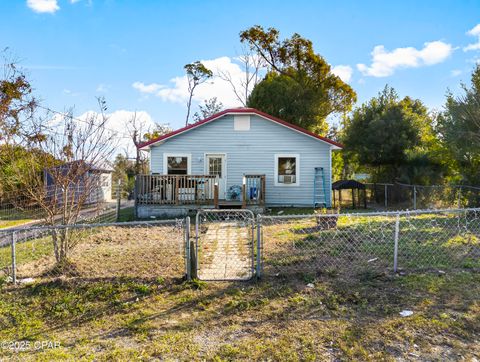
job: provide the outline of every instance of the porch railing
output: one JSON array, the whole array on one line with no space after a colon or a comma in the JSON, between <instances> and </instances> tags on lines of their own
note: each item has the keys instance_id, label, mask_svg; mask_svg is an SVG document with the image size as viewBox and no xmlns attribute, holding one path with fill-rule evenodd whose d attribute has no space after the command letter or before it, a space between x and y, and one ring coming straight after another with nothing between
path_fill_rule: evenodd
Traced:
<instances>
[{"instance_id":1,"label":"porch railing","mask_svg":"<svg viewBox=\"0 0 480 362\"><path fill-rule=\"evenodd\" d=\"M214 205L216 176L202 175L137 175L135 185L135 201L137 205Z\"/></svg>"},{"instance_id":2,"label":"porch railing","mask_svg":"<svg viewBox=\"0 0 480 362\"><path fill-rule=\"evenodd\" d=\"M243 178L242 189L242 202L244 207L251 205L265 205L265 175L260 174L256 175L252 174L245 174Z\"/></svg>"},{"instance_id":3,"label":"porch railing","mask_svg":"<svg viewBox=\"0 0 480 362\"><path fill-rule=\"evenodd\" d=\"M136 175L134 196L136 205L203 205L211 205L215 207L219 207L219 187L217 177L208 175ZM251 205L265 205L265 175L257 175L249 174L243 176L242 189L242 206L245 207Z\"/></svg>"}]
</instances>

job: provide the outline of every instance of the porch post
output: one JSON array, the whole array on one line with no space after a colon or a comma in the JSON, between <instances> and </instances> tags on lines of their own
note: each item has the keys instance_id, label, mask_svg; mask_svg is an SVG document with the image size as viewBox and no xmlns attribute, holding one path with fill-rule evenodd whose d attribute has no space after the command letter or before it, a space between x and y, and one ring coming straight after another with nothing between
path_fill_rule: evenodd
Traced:
<instances>
[{"instance_id":1,"label":"porch post","mask_svg":"<svg viewBox=\"0 0 480 362\"><path fill-rule=\"evenodd\" d=\"M175 198L175 204L178 205L179 205L179 177L177 174L175 177L175 194L174 192Z\"/></svg>"},{"instance_id":2,"label":"porch post","mask_svg":"<svg viewBox=\"0 0 480 362\"><path fill-rule=\"evenodd\" d=\"M218 209L218 201L219 193L218 186L219 188L217 179L214 184L214 208Z\"/></svg>"},{"instance_id":3,"label":"porch post","mask_svg":"<svg viewBox=\"0 0 480 362\"><path fill-rule=\"evenodd\" d=\"M246 208L246 203L247 198L246 191L246 178L247 177L243 176L242 187L242 208Z\"/></svg>"}]
</instances>

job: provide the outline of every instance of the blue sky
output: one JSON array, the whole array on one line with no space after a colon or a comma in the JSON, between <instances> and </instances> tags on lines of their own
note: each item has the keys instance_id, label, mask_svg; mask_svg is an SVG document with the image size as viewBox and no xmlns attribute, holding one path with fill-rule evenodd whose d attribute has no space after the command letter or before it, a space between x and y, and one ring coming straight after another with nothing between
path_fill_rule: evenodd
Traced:
<instances>
[{"instance_id":1,"label":"blue sky","mask_svg":"<svg viewBox=\"0 0 480 362\"><path fill-rule=\"evenodd\" d=\"M230 71L235 76L242 74L234 58L241 52L238 32L256 24L276 27L285 38L296 32L313 41L314 47L357 92L360 103L377 94L387 83L396 88L401 96L408 95L421 99L430 107L442 107L447 87L456 92L461 81L468 81L475 62L480 55L480 17L480 1L407 1L280 1L243 1L61 0L0 0L0 48L10 47L27 69L37 93L47 106L60 110L74 105L77 115L96 108L95 96L105 96L116 127L122 129L130 111L138 111L150 122L169 123L174 129L183 125L185 114L185 93L183 79L183 65L196 60L204 60L213 67ZM227 106L237 105L226 83L218 80L199 89L196 101L216 94Z\"/></svg>"}]
</instances>

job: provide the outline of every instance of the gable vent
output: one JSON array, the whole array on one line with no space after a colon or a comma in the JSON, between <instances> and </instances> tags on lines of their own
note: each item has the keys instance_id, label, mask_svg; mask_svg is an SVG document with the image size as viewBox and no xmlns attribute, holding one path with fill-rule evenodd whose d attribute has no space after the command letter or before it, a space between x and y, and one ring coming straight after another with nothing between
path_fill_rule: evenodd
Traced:
<instances>
[{"instance_id":1,"label":"gable vent","mask_svg":"<svg viewBox=\"0 0 480 362\"><path fill-rule=\"evenodd\" d=\"M235 115L234 118L234 130L237 131L249 131L250 129L250 116L248 115Z\"/></svg>"}]
</instances>

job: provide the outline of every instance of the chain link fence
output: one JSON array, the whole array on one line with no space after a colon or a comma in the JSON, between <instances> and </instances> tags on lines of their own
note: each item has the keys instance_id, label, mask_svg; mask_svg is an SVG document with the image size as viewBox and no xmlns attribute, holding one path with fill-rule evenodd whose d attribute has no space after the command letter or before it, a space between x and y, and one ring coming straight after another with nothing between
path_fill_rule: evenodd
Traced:
<instances>
[{"instance_id":1,"label":"chain link fence","mask_svg":"<svg viewBox=\"0 0 480 362\"><path fill-rule=\"evenodd\" d=\"M473 208L480 207L480 187L467 186L461 185L438 185L426 186L397 183L392 184L388 183L376 183L372 184L366 184L367 203L375 208L381 208L393 210L402 210L460 208Z\"/></svg>"},{"instance_id":2,"label":"chain link fence","mask_svg":"<svg viewBox=\"0 0 480 362\"><path fill-rule=\"evenodd\" d=\"M148 222L91 224L51 227L35 227L0 233L0 278L9 281L19 282L44 281L59 277L81 281L108 279L109 280L126 278L148 280L162 279L169 280L183 277L185 270L185 231L184 220L165 220Z\"/></svg>"},{"instance_id":3,"label":"chain link fence","mask_svg":"<svg viewBox=\"0 0 480 362\"><path fill-rule=\"evenodd\" d=\"M64 210L60 207L56 207L44 208L31 198L15 193L2 193L0 196L0 230L7 228L12 228L21 225L39 225L43 223L48 211L57 212L55 219L60 220ZM116 222L121 208L130 206L134 203L121 199L121 184L112 185L112 199L109 194L105 199L101 190L93 191L94 196L89 196L88 200L83 204L78 212L77 223L99 223ZM68 212L76 212L75 207L73 206L68 208ZM77 187L78 194L83 192L80 187ZM49 193L48 187L45 194Z\"/></svg>"},{"instance_id":4,"label":"chain link fence","mask_svg":"<svg viewBox=\"0 0 480 362\"><path fill-rule=\"evenodd\" d=\"M262 263L264 276L288 276L294 274L299 274L309 278L321 274L350 278L355 278L390 272L412 272L480 268L480 209L464 209L462 210L427 210L407 212L324 215L310 215L260 216L262 236Z\"/></svg>"},{"instance_id":5,"label":"chain link fence","mask_svg":"<svg viewBox=\"0 0 480 362\"><path fill-rule=\"evenodd\" d=\"M200 211L191 226L189 219L120 223L86 224L50 227L37 226L0 231L0 281L15 282L47 281L58 277L79 281L120 279L124 278L172 280L190 276L205 280L248 280L255 276L314 279L318 275L359 280L395 272L413 273L426 271L445 272L461 270L480 270L480 209L427 210L349 214L271 215L254 215L248 210L227 211L223 210Z\"/></svg>"}]
</instances>

